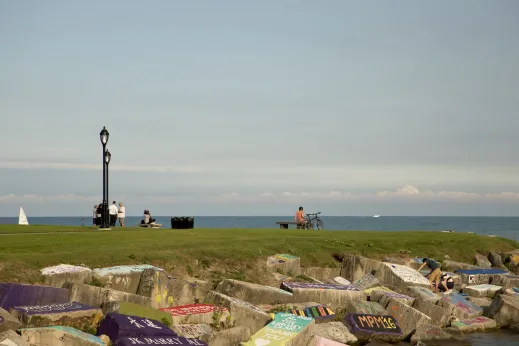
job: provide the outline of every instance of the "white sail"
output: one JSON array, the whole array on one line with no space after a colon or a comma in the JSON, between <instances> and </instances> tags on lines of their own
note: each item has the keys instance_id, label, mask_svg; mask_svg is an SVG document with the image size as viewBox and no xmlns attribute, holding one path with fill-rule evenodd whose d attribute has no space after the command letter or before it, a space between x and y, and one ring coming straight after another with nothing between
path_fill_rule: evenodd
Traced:
<instances>
[{"instance_id":1,"label":"white sail","mask_svg":"<svg viewBox=\"0 0 519 346\"><path fill-rule=\"evenodd\" d=\"M20 207L19 218L19 225L29 225L28 220L24 211L22 207Z\"/></svg>"}]
</instances>

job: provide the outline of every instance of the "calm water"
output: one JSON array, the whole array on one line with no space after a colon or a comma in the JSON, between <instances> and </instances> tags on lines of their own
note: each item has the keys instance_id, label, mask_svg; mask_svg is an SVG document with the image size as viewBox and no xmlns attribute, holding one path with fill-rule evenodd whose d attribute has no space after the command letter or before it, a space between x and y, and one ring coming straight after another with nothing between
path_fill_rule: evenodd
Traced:
<instances>
[{"instance_id":1,"label":"calm water","mask_svg":"<svg viewBox=\"0 0 519 346\"><path fill-rule=\"evenodd\" d=\"M322 219L326 230L368 230L389 231L412 230L429 230L433 231L446 230L452 230L456 232L473 232L479 234L501 236L519 241L519 217L383 217L376 218L370 217L335 217L323 216ZM277 228L276 221L291 221L294 216L233 217L209 217L197 216L195 220L195 227L200 228ZM29 224L82 226L82 221L85 226L92 225L92 217L29 217ZM159 216L154 216L158 222L168 228L171 224L171 217ZM141 217L126 217L126 225L135 225L140 222ZM18 222L17 218L5 218L0 218L0 224L14 224Z\"/></svg>"},{"instance_id":2,"label":"calm water","mask_svg":"<svg viewBox=\"0 0 519 346\"><path fill-rule=\"evenodd\" d=\"M519 334L513 332L509 330L500 330L500 331L488 333L482 333L466 334L464 337L465 340L471 341L473 346L519 346Z\"/></svg>"}]
</instances>

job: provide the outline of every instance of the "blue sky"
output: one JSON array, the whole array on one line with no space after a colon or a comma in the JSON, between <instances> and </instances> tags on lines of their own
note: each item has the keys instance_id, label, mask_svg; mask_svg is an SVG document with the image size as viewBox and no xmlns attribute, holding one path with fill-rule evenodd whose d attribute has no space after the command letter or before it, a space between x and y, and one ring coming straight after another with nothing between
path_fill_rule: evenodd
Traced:
<instances>
[{"instance_id":1,"label":"blue sky","mask_svg":"<svg viewBox=\"0 0 519 346\"><path fill-rule=\"evenodd\" d=\"M21 204L29 216L52 215L87 215L102 196L100 130L105 124L110 132L110 199L126 202L129 215L139 215L145 207L157 215L291 215L299 205L331 215L517 215L519 204L519 43L519 4L515 1L358 1L109 1L68 2L56 1L0 2L0 110L3 132L0 138L0 216L15 216Z\"/></svg>"}]
</instances>

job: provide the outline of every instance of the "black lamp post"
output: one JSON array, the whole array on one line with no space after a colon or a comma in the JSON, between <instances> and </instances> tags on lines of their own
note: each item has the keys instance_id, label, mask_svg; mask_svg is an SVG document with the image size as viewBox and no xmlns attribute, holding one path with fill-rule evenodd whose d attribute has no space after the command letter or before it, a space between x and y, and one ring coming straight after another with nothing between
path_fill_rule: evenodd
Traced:
<instances>
[{"instance_id":1,"label":"black lamp post","mask_svg":"<svg viewBox=\"0 0 519 346\"><path fill-rule=\"evenodd\" d=\"M103 229L109 228L109 225L107 224L108 206L107 200L108 198L108 186L107 177L106 172L107 174L106 151L106 147L109 137L109 133L104 126L100 133L100 139L103 149L103 203L101 219L101 224L100 228Z\"/></svg>"},{"instance_id":2,"label":"black lamp post","mask_svg":"<svg viewBox=\"0 0 519 346\"><path fill-rule=\"evenodd\" d=\"M107 148L105 152L104 160L106 167L106 177L105 175L106 183L106 196L107 204L108 206L109 200L109 165L111 158L111 154ZM108 207L106 211L106 216L107 224L110 228L111 224L111 220L109 218L109 212Z\"/></svg>"}]
</instances>

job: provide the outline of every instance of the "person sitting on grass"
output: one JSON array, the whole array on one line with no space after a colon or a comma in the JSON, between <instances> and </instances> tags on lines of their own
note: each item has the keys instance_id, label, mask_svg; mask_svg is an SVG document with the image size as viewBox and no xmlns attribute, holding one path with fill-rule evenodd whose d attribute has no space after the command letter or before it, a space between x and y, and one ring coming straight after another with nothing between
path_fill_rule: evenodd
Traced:
<instances>
[{"instance_id":1,"label":"person sitting on grass","mask_svg":"<svg viewBox=\"0 0 519 346\"><path fill-rule=\"evenodd\" d=\"M431 259L425 258L423 258L423 263L418 270L419 271L425 266L427 266L431 271L424 277L428 277L431 287L432 291L434 287L434 292L437 292L438 287L440 279L441 273L440 265L435 261Z\"/></svg>"},{"instance_id":2,"label":"person sitting on grass","mask_svg":"<svg viewBox=\"0 0 519 346\"><path fill-rule=\"evenodd\" d=\"M453 288L454 288L454 280L451 276L446 273L445 273L441 275L440 282L438 287L440 291L446 293L444 294L449 294L451 293Z\"/></svg>"}]
</instances>

